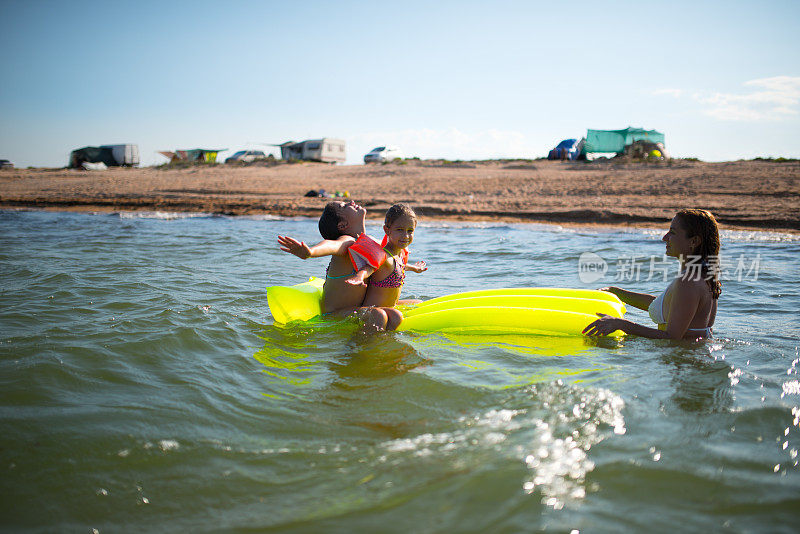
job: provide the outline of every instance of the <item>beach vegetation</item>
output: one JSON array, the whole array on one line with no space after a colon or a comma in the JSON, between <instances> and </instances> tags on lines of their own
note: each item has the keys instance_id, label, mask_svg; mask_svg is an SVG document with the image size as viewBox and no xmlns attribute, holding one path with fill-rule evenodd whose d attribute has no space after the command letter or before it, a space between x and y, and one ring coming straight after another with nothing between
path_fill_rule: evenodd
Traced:
<instances>
[{"instance_id":1,"label":"beach vegetation","mask_svg":"<svg viewBox=\"0 0 800 534\"><path fill-rule=\"evenodd\" d=\"M202 161L173 160L160 165L155 166L156 169L167 170L186 169L204 167L215 167L221 164L217 162L210 163Z\"/></svg>"},{"instance_id":2,"label":"beach vegetation","mask_svg":"<svg viewBox=\"0 0 800 534\"><path fill-rule=\"evenodd\" d=\"M775 163L796 162L800 162L800 159L794 158L776 157L778 158L766 157L757 157L752 160L753 161L773 162Z\"/></svg>"},{"instance_id":3,"label":"beach vegetation","mask_svg":"<svg viewBox=\"0 0 800 534\"><path fill-rule=\"evenodd\" d=\"M493 162L507 164L521 164L532 163L538 160L545 160L548 158L538 158L534 159L530 158L509 158L505 159L484 160L488 162Z\"/></svg>"}]
</instances>

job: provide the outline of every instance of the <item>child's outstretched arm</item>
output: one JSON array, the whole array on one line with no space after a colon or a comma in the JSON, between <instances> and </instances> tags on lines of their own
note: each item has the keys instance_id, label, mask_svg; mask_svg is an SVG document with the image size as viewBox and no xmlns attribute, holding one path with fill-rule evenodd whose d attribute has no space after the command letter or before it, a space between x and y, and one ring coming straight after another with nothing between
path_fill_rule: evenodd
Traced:
<instances>
[{"instance_id":1,"label":"child's outstretched arm","mask_svg":"<svg viewBox=\"0 0 800 534\"><path fill-rule=\"evenodd\" d=\"M302 259L306 259L310 257L319 257L333 255L343 255L347 253L347 249L354 239L348 236L344 236L337 240L324 240L310 247L303 242L287 236L280 236L279 234L278 239L280 250L294 255Z\"/></svg>"},{"instance_id":2,"label":"child's outstretched arm","mask_svg":"<svg viewBox=\"0 0 800 534\"><path fill-rule=\"evenodd\" d=\"M346 283L357 286L367 286L366 280L375 272L375 269L370 266L365 266L365 267L356 272L356 273L345 280Z\"/></svg>"},{"instance_id":3,"label":"child's outstretched arm","mask_svg":"<svg viewBox=\"0 0 800 534\"><path fill-rule=\"evenodd\" d=\"M419 261L412 265L406 264L405 266L405 270L417 273L423 272L427 270L427 264L423 261Z\"/></svg>"}]
</instances>

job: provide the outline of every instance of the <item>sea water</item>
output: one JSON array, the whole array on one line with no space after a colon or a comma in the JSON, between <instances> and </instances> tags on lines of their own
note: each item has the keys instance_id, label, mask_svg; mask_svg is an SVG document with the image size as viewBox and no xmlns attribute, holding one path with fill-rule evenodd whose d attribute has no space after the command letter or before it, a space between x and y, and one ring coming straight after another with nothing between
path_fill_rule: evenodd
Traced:
<instances>
[{"instance_id":1,"label":"sea water","mask_svg":"<svg viewBox=\"0 0 800 534\"><path fill-rule=\"evenodd\" d=\"M0 225L0 529L17 532L531 532L797 531L800 514L800 364L800 238L782 233L731 231L722 232L723 290L712 341L680 342L634 338L592 340L518 337L467 338L391 333L364 336L351 321L274 325L265 298L265 286L294 284L324 273L326 259L302 260L277 250L276 235L285 234L313 243L319 239L315 220L138 214L85 214L3 210ZM665 256L661 228L604 230L521 224L446 224L422 220L411 248L411 261L426 260L428 272L407 274L403 296L425 299L459 291L510 286L602 287L609 284L654 293L664 289L678 266ZM628 318L650 325L646 312L629 309ZM367 231L379 237L380 223L370 223Z\"/></svg>"}]
</instances>

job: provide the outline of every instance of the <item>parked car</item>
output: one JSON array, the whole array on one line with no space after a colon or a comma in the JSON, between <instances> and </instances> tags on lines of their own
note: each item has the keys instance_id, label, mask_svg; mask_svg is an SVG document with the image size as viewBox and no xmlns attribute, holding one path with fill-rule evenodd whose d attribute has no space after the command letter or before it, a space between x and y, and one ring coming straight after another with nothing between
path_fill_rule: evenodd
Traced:
<instances>
[{"instance_id":1,"label":"parked car","mask_svg":"<svg viewBox=\"0 0 800 534\"><path fill-rule=\"evenodd\" d=\"M556 147L549 152L548 157L549 160L571 160L573 161L579 159L584 142L584 139L564 139Z\"/></svg>"},{"instance_id":2,"label":"parked car","mask_svg":"<svg viewBox=\"0 0 800 534\"><path fill-rule=\"evenodd\" d=\"M259 159L263 159L267 158L266 154L262 151L256 150L243 150L235 153L231 156L226 159L224 163L245 162L251 162Z\"/></svg>"},{"instance_id":3,"label":"parked car","mask_svg":"<svg viewBox=\"0 0 800 534\"><path fill-rule=\"evenodd\" d=\"M376 147L364 156L364 163L377 162L385 162L392 161L396 159L404 159L404 155L400 149L396 147L380 147Z\"/></svg>"},{"instance_id":4,"label":"parked car","mask_svg":"<svg viewBox=\"0 0 800 534\"><path fill-rule=\"evenodd\" d=\"M0 159L0 168L9 168L13 169L14 167L13 163L6 159Z\"/></svg>"}]
</instances>

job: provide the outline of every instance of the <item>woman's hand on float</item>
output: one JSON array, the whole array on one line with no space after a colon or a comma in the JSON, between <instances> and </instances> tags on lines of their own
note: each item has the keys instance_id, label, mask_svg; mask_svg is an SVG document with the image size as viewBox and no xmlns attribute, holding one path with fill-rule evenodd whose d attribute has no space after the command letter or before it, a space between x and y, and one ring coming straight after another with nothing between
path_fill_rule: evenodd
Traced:
<instances>
[{"instance_id":1,"label":"woman's hand on float","mask_svg":"<svg viewBox=\"0 0 800 534\"><path fill-rule=\"evenodd\" d=\"M311 250L305 243L292 238L288 236L282 236L278 235L278 242L281 250L292 254L302 259L308 259L311 255Z\"/></svg>"},{"instance_id":2,"label":"woman's hand on float","mask_svg":"<svg viewBox=\"0 0 800 534\"><path fill-rule=\"evenodd\" d=\"M609 286L607 287L600 288L597 290L601 291L608 292L618 297L621 291L619 287L613 286Z\"/></svg>"},{"instance_id":3,"label":"woman's hand on float","mask_svg":"<svg viewBox=\"0 0 800 534\"><path fill-rule=\"evenodd\" d=\"M599 319L593 322L583 329L582 333L589 336L606 336L617 330L622 330L621 326L622 320L602 313L597 313Z\"/></svg>"}]
</instances>

